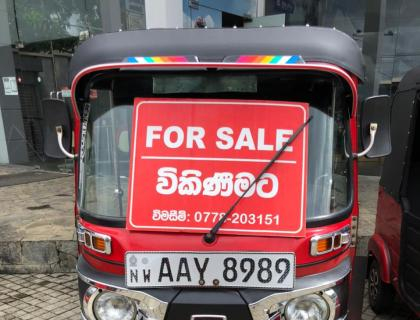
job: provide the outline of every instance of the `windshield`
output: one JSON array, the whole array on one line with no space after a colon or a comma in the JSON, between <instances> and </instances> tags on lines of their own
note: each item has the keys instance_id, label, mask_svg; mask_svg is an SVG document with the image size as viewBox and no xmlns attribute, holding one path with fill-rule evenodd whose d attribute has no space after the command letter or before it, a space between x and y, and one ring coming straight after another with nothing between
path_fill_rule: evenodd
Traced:
<instances>
[{"instance_id":1,"label":"windshield","mask_svg":"<svg viewBox=\"0 0 420 320\"><path fill-rule=\"evenodd\" d=\"M85 106L84 114L80 163L79 208L90 215L113 219L126 219L130 150L131 126L134 97L177 97L246 99L308 102L313 119L309 125L308 169L307 186L307 220L327 218L349 208L351 199L349 150L348 124L349 104L347 92L336 78L317 75L291 74L276 75L269 72L251 75L237 74L205 75L191 73L185 76L142 74L137 76L96 82L96 88L90 94L90 103Z\"/></svg>"}]
</instances>

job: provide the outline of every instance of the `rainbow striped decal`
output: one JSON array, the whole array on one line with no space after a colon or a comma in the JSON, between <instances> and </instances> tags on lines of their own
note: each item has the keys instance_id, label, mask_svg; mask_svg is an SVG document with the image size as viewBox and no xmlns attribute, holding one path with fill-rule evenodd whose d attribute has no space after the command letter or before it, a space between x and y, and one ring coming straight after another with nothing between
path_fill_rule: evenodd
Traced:
<instances>
[{"instance_id":1,"label":"rainbow striped decal","mask_svg":"<svg viewBox=\"0 0 420 320\"><path fill-rule=\"evenodd\" d=\"M129 57L125 59L125 61L130 63L145 64L152 64L179 63L192 62L196 62L198 61L197 57L193 56L150 56L148 57Z\"/></svg>"},{"instance_id":2,"label":"rainbow striped decal","mask_svg":"<svg viewBox=\"0 0 420 320\"><path fill-rule=\"evenodd\" d=\"M298 55L243 55L241 56L230 56L225 59L224 62L244 63L251 64L275 64L279 65L288 64L296 64L305 63L302 57Z\"/></svg>"}]
</instances>

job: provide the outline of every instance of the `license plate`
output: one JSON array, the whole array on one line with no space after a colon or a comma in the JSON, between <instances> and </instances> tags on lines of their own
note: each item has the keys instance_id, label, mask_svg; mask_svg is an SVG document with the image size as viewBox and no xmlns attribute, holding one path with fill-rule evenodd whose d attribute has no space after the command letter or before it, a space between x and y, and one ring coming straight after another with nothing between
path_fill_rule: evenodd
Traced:
<instances>
[{"instance_id":1,"label":"license plate","mask_svg":"<svg viewBox=\"0 0 420 320\"><path fill-rule=\"evenodd\" d=\"M196 253L190 252L127 252L125 259L126 286L130 288L165 287L233 287L290 289L294 288L295 270L295 257L293 253L263 253L247 252L235 253L225 252L221 253L205 252Z\"/></svg>"}]
</instances>

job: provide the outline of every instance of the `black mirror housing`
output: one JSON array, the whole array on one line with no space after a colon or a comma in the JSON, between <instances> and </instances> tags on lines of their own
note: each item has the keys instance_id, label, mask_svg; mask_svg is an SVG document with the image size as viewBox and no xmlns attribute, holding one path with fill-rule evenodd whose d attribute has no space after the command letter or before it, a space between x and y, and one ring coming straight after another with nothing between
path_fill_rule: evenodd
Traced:
<instances>
[{"instance_id":1,"label":"black mirror housing","mask_svg":"<svg viewBox=\"0 0 420 320\"><path fill-rule=\"evenodd\" d=\"M391 97L384 95L379 96L368 97L362 104L360 117L361 129L361 140L363 148L365 149L369 146L371 137L370 136L370 126L373 122L377 124L377 130L374 143L371 149L365 156L369 158L374 158L383 157L388 155L392 152L390 131L391 103Z\"/></svg>"},{"instance_id":2,"label":"black mirror housing","mask_svg":"<svg viewBox=\"0 0 420 320\"><path fill-rule=\"evenodd\" d=\"M44 149L44 154L51 158L64 159L66 157L61 150L58 143L57 136L56 127L61 126L63 131L63 136L62 141L63 147L67 150L71 150L72 142L72 127L70 114L67 105L63 100L55 99L45 99L42 101L43 121Z\"/></svg>"}]
</instances>

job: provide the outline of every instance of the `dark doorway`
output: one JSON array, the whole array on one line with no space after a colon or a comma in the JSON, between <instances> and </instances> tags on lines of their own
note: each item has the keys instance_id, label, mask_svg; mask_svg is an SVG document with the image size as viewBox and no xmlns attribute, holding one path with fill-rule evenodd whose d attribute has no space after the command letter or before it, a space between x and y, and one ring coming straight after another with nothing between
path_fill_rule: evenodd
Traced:
<instances>
[{"instance_id":1,"label":"dark doorway","mask_svg":"<svg viewBox=\"0 0 420 320\"><path fill-rule=\"evenodd\" d=\"M46 160L43 154L42 123L42 115L40 105L41 98L40 87L40 81L39 74L42 70L41 60L35 57L15 56L15 60L18 90L19 94L24 130L24 135L26 138L26 143L29 161L32 162L42 162Z\"/></svg>"},{"instance_id":2,"label":"dark doorway","mask_svg":"<svg viewBox=\"0 0 420 320\"><path fill-rule=\"evenodd\" d=\"M244 17L243 17L225 12L222 12L222 27L225 28L230 28L235 27L235 26L239 28L244 26Z\"/></svg>"}]
</instances>

